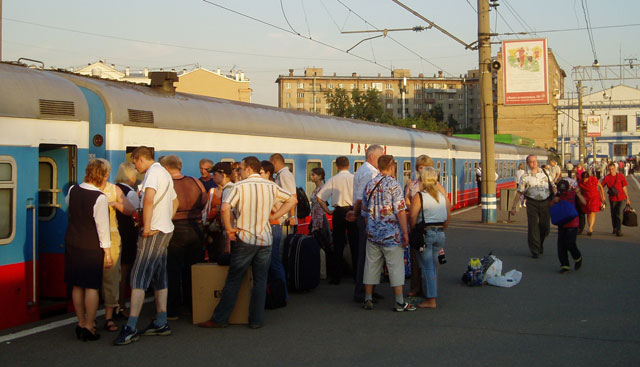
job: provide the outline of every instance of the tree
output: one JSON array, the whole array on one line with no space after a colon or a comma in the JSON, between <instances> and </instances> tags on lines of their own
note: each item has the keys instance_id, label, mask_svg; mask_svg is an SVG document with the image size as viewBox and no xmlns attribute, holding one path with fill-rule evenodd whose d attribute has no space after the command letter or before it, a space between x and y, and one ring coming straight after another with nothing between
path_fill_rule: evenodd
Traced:
<instances>
[{"instance_id":1,"label":"tree","mask_svg":"<svg viewBox=\"0 0 640 367\"><path fill-rule=\"evenodd\" d=\"M351 117L352 103L350 98L346 90L341 88L338 88L334 90L336 91L330 90L326 92L326 99L329 106L328 110L330 115L341 117Z\"/></svg>"},{"instance_id":2,"label":"tree","mask_svg":"<svg viewBox=\"0 0 640 367\"><path fill-rule=\"evenodd\" d=\"M440 104L436 104L429 112L430 116L434 118L437 122L443 122L444 120L444 113L441 105Z\"/></svg>"},{"instance_id":3,"label":"tree","mask_svg":"<svg viewBox=\"0 0 640 367\"><path fill-rule=\"evenodd\" d=\"M453 130L453 132L459 132L458 127L458 123L456 119L454 118L452 114L449 114L447 121L447 126L448 124L449 128Z\"/></svg>"}]
</instances>

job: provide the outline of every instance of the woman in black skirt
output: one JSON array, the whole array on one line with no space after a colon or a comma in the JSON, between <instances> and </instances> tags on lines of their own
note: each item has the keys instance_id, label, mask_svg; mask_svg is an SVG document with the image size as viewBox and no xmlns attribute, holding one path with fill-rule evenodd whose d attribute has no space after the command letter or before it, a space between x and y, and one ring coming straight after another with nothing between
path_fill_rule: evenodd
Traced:
<instances>
[{"instance_id":1,"label":"woman in black skirt","mask_svg":"<svg viewBox=\"0 0 640 367\"><path fill-rule=\"evenodd\" d=\"M72 297L78 320L76 328L76 337L84 341L100 339L94 327L96 313L99 301L98 290L102 283L102 277L103 267L109 267L113 265L110 253L110 236L108 204L107 197L99 190L106 182L110 168L102 161L95 159L90 161L87 167L83 183L71 187L67 196L68 210L68 225L65 237L65 282L72 287Z\"/></svg>"}]
</instances>

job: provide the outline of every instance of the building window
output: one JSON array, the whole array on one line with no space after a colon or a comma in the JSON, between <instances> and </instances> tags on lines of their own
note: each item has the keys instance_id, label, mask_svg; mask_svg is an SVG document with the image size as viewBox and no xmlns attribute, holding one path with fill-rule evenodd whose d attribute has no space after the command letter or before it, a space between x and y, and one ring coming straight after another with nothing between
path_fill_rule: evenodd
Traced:
<instances>
[{"instance_id":1,"label":"building window","mask_svg":"<svg viewBox=\"0 0 640 367\"><path fill-rule=\"evenodd\" d=\"M298 89L303 89L304 87L304 83L300 82L299 84L298 82Z\"/></svg>"},{"instance_id":2,"label":"building window","mask_svg":"<svg viewBox=\"0 0 640 367\"><path fill-rule=\"evenodd\" d=\"M387 109L391 109L393 108L393 104L391 103L387 103L386 106Z\"/></svg>"},{"instance_id":3,"label":"building window","mask_svg":"<svg viewBox=\"0 0 640 367\"><path fill-rule=\"evenodd\" d=\"M285 89L290 89L291 85L290 83L285 83Z\"/></svg>"},{"instance_id":4,"label":"building window","mask_svg":"<svg viewBox=\"0 0 640 367\"><path fill-rule=\"evenodd\" d=\"M422 93L420 91L416 91L415 94L415 98L422 98Z\"/></svg>"},{"instance_id":5,"label":"building window","mask_svg":"<svg viewBox=\"0 0 640 367\"><path fill-rule=\"evenodd\" d=\"M449 94L448 97L449 100L452 100L454 96L453 94Z\"/></svg>"},{"instance_id":6,"label":"building window","mask_svg":"<svg viewBox=\"0 0 640 367\"><path fill-rule=\"evenodd\" d=\"M382 89L382 83L372 83L372 89L377 89L375 90L381 91Z\"/></svg>"},{"instance_id":7,"label":"building window","mask_svg":"<svg viewBox=\"0 0 640 367\"><path fill-rule=\"evenodd\" d=\"M614 115L613 118L613 132L626 132L627 130L627 115Z\"/></svg>"},{"instance_id":8,"label":"building window","mask_svg":"<svg viewBox=\"0 0 640 367\"><path fill-rule=\"evenodd\" d=\"M451 89L456 89L455 86L456 85L450 84L446 86L448 87L446 88Z\"/></svg>"},{"instance_id":9,"label":"building window","mask_svg":"<svg viewBox=\"0 0 640 367\"><path fill-rule=\"evenodd\" d=\"M321 98L319 97L316 98L316 103L321 103Z\"/></svg>"},{"instance_id":10,"label":"building window","mask_svg":"<svg viewBox=\"0 0 640 367\"><path fill-rule=\"evenodd\" d=\"M327 85L328 90L329 89L333 89L334 88L333 84L329 83Z\"/></svg>"},{"instance_id":11,"label":"building window","mask_svg":"<svg viewBox=\"0 0 640 367\"><path fill-rule=\"evenodd\" d=\"M298 98L304 98L304 93L302 92L298 92L297 95Z\"/></svg>"},{"instance_id":12,"label":"building window","mask_svg":"<svg viewBox=\"0 0 640 367\"><path fill-rule=\"evenodd\" d=\"M389 92L388 91L385 95L385 96L387 99L391 99L393 98L393 94Z\"/></svg>"},{"instance_id":13,"label":"building window","mask_svg":"<svg viewBox=\"0 0 640 367\"><path fill-rule=\"evenodd\" d=\"M363 90L367 90L368 89L368 85L367 84L363 84L362 87ZM352 88L353 90L353 87Z\"/></svg>"},{"instance_id":14,"label":"building window","mask_svg":"<svg viewBox=\"0 0 640 367\"><path fill-rule=\"evenodd\" d=\"M426 93L426 98L432 99L434 98L434 94L432 93Z\"/></svg>"},{"instance_id":15,"label":"building window","mask_svg":"<svg viewBox=\"0 0 640 367\"><path fill-rule=\"evenodd\" d=\"M16 191L17 181L16 162L11 156L0 156L0 245L12 242L15 236L16 208Z\"/></svg>"},{"instance_id":16,"label":"building window","mask_svg":"<svg viewBox=\"0 0 640 367\"><path fill-rule=\"evenodd\" d=\"M628 145L626 144L613 144L613 152L614 156L618 156L627 157L628 155Z\"/></svg>"},{"instance_id":17,"label":"building window","mask_svg":"<svg viewBox=\"0 0 640 367\"><path fill-rule=\"evenodd\" d=\"M385 89L390 90L394 89L393 88L392 84L391 83L387 83L385 86Z\"/></svg>"},{"instance_id":18,"label":"building window","mask_svg":"<svg viewBox=\"0 0 640 367\"><path fill-rule=\"evenodd\" d=\"M291 103L290 102L286 102L286 108L291 108Z\"/></svg>"},{"instance_id":19,"label":"building window","mask_svg":"<svg viewBox=\"0 0 640 367\"><path fill-rule=\"evenodd\" d=\"M451 109L453 109L453 104L448 104L448 108Z\"/></svg>"},{"instance_id":20,"label":"building window","mask_svg":"<svg viewBox=\"0 0 640 367\"><path fill-rule=\"evenodd\" d=\"M459 100L463 100L463 95L461 92L459 95L458 93L458 98Z\"/></svg>"},{"instance_id":21,"label":"building window","mask_svg":"<svg viewBox=\"0 0 640 367\"><path fill-rule=\"evenodd\" d=\"M344 88L344 84L343 83L339 83L338 86L338 88Z\"/></svg>"},{"instance_id":22,"label":"building window","mask_svg":"<svg viewBox=\"0 0 640 367\"><path fill-rule=\"evenodd\" d=\"M352 90L356 88L355 84L350 84L350 89L352 89Z\"/></svg>"},{"instance_id":23,"label":"building window","mask_svg":"<svg viewBox=\"0 0 640 367\"><path fill-rule=\"evenodd\" d=\"M291 94L290 93L286 93L286 98L291 98Z\"/></svg>"},{"instance_id":24,"label":"building window","mask_svg":"<svg viewBox=\"0 0 640 367\"><path fill-rule=\"evenodd\" d=\"M302 102L298 102L297 104L297 108L299 109L303 109L304 108L304 104Z\"/></svg>"}]
</instances>

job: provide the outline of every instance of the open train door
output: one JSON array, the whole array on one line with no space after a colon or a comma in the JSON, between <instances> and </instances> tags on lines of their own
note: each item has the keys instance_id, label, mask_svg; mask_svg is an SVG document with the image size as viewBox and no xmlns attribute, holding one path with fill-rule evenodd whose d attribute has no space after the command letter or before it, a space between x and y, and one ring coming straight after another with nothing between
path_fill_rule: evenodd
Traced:
<instances>
[{"instance_id":1,"label":"open train door","mask_svg":"<svg viewBox=\"0 0 640 367\"><path fill-rule=\"evenodd\" d=\"M65 249L64 238L67 226L67 208L65 197L71 185L76 184L77 178L77 147L73 145L41 144L39 148L38 175L38 196L37 200L38 212L37 244L38 250L38 264L37 285L41 315L59 310L63 312L66 308L68 298L67 289L64 279L64 255Z\"/></svg>"}]
</instances>

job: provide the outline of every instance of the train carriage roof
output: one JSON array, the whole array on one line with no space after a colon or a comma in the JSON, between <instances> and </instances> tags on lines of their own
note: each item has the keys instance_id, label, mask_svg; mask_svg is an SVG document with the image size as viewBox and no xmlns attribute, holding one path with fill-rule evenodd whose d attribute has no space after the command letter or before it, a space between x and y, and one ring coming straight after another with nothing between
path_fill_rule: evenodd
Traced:
<instances>
[{"instance_id":1,"label":"train carriage roof","mask_svg":"<svg viewBox=\"0 0 640 367\"><path fill-rule=\"evenodd\" d=\"M0 112L0 116L41 119L89 121L89 110L84 95L74 84L53 73L45 71L7 63L0 63Z\"/></svg>"},{"instance_id":2,"label":"train carriage roof","mask_svg":"<svg viewBox=\"0 0 640 367\"><path fill-rule=\"evenodd\" d=\"M100 95L106 105L107 113L107 123L159 128L216 132L225 133L350 142L362 142L401 146L411 146L435 149L447 149L449 145L445 137L440 134L356 120L289 110L267 106L181 93L170 94L142 85L137 85L64 73L61 75L79 86L89 89ZM153 123L132 121L130 110L147 117L148 122L151 118Z\"/></svg>"}]
</instances>

